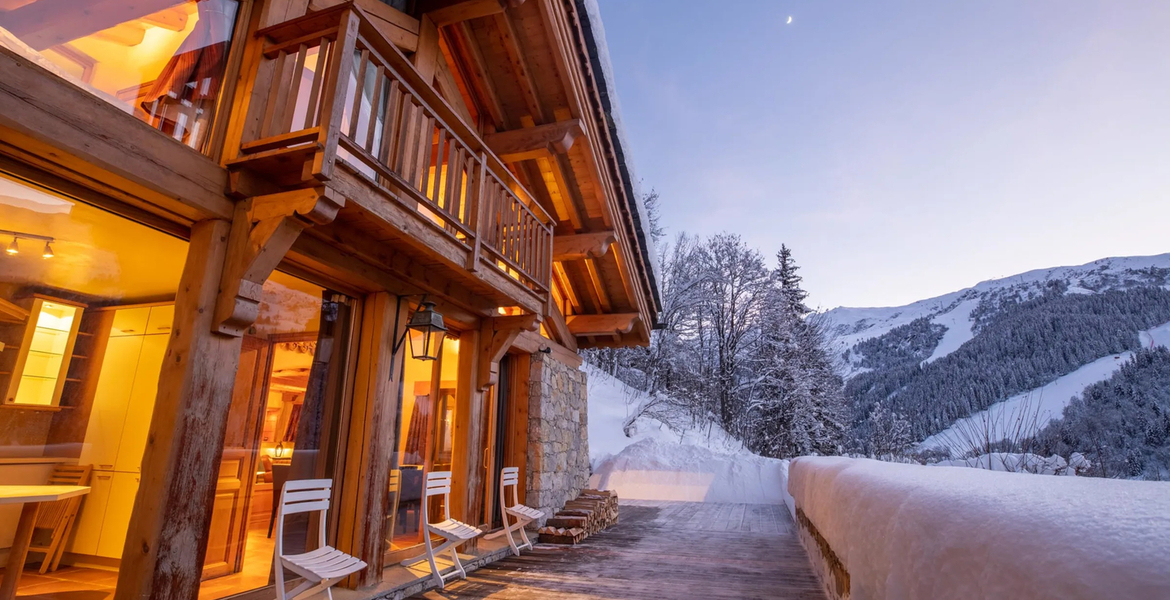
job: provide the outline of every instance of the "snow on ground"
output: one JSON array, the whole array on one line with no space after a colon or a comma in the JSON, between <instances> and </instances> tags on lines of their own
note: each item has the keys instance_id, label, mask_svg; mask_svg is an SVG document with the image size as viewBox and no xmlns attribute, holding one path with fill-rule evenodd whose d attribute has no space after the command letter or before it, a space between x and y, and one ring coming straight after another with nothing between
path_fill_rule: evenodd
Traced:
<instances>
[{"instance_id":1,"label":"snow on ground","mask_svg":"<svg viewBox=\"0 0 1170 600\"><path fill-rule=\"evenodd\" d=\"M1170 495L1167 483L1076 477L1050 477L964 468L932 467L833 457L796 458L791 464L790 493L849 573L851 598L878 600L1056 600L1138 600L1170 597Z\"/></svg>"},{"instance_id":2,"label":"snow on ground","mask_svg":"<svg viewBox=\"0 0 1170 600\"><path fill-rule=\"evenodd\" d=\"M1074 396L1080 395L1086 387L1109 378L1132 357L1132 351L1104 356L1039 388L1018 394L993 405L988 409L957 421L949 428L926 439L917 446L919 450L934 448L950 448L953 454L961 455L973 449L974 442L998 441L1004 439L1020 440L1035 434L1051 421L1062 417L1064 409ZM1138 334L1142 347L1147 348L1157 345L1170 347L1170 322Z\"/></svg>"},{"instance_id":3,"label":"snow on ground","mask_svg":"<svg viewBox=\"0 0 1170 600\"><path fill-rule=\"evenodd\" d=\"M622 499L757 503L782 504L787 490L787 461L762 457L749 452L737 441L717 426L676 430L655 419L642 417L636 421L629 438L623 433L623 426L630 412L648 399L644 393L629 387L590 365L584 365L588 378L588 427L592 472L590 488L615 490Z\"/></svg>"},{"instance_id":4,"label":"snow on ground","mask_svg":"<svg viewBox=\"0 0 1170 600\"><path fill-rule=\"evenodd\" d=\"M979 299L970 299L959 303L955 308L932 319L932 323L945 326L946 331L932 354L922 362L926 364L943 357L955 351L963 344L972 339L974 335L973 330L974 322L971 317L971 313L979 304Z\"/></svg>"}]
</instances>

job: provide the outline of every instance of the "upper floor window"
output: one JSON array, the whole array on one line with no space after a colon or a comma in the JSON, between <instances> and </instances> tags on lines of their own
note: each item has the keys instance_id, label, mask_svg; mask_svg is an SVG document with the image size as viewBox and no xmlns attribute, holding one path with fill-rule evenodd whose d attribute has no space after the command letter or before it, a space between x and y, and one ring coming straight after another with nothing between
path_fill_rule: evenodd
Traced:
<instances>
[{"instance_id":1,"label":"upper floor window","mask_svg":"<svg viewBox=\"0 0 1170 600\"><path fill-rule=\"evenodd\" d=\"M75 0L66 4L55 0L0 0L0 44L27 56L177 140L197 150L204 152L224 77L239 2L235 0Z\"/></svg>"}]
</instances>

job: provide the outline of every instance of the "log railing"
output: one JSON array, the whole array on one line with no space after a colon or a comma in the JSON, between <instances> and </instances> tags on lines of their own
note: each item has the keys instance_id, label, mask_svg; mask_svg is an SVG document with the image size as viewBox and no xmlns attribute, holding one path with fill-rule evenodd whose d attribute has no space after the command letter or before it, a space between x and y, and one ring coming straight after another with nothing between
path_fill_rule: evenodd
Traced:
<instances>
[{"instance_id":1,"label":"log railing","mask_svg":"<svg viewBox=\"0 0 1170 600\"><path fill-rule=\"evenodd\" d=\"M290 164L303 166L295 175L299 180L329 180L339 158L398 201L418 211L424 219L471 252L467 267L474 270L481 262L496 268L538 293L548 293L552 254L552 221L479 137L421 77L401 52L372 27L359 9L347 3L257 32L263 41L248 108L247 126L241 137L240 158L232 162L287 172Z\"/></svg>"}]
</instances>

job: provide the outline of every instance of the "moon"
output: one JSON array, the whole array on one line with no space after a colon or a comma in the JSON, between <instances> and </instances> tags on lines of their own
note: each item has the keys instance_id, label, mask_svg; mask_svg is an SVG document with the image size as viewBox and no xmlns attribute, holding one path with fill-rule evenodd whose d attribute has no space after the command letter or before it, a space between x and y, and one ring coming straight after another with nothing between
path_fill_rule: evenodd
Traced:
<instances>
[{"instance_id":1,"label":"moon","mask_svg":"<svg viewBox=\"0 0 1170 600\"><path fill-rule=\"evenodd\" d=\"M792 16L788 16L787 19L786 24L791 24L793 20L793 18Z\"/></svg>"}]
</instances>

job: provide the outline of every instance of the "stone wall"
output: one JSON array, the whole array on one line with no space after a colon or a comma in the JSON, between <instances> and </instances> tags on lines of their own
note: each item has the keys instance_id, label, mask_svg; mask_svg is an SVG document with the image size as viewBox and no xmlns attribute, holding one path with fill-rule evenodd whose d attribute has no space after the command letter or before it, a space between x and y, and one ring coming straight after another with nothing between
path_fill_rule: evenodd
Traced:
<instances>
[{"instance_id":1,"label":"stone wall","mask_svg":"<svg viewBox=\"0 0 1170 600\"><path fill-rule=\"evenodd\" d=\"M574 499L587 484L590 472L587 426L587 391L586 374L581 370L562 363L548 354L536 353L531 357L528 387L528 445L526 482L527 488L526 503L550 515L561 509L567 501Z\"/></svg>"}]
</instances>

